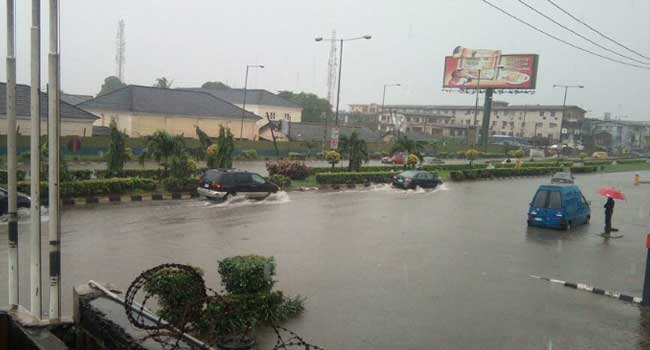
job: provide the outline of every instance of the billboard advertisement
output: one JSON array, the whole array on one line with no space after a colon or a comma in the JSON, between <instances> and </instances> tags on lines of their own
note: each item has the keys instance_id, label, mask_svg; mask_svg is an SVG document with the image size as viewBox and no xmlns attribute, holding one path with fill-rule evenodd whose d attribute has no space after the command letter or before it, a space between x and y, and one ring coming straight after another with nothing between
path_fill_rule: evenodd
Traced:
<instances>
[{"instance_id":1,"label":"billboard advertisement","mask_svg":"<svg viewBox=\"0 0 650 350\"><path fill-rule=\"evenodd\" d=\"M454 51L454 55L445 57L443 88L461 88L472 89L479 88L512 89L535 89L538 60L538 55L530 54L502 54L500 50L472 49L458 47Z\"/></svg>"}]
</instances>

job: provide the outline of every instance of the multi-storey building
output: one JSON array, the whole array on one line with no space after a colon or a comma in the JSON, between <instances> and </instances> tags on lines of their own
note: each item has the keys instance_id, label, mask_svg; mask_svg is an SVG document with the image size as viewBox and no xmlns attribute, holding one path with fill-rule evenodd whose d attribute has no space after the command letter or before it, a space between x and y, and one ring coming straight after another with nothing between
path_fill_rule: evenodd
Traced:
<instances>
[{"instance_id":1,"label":"multi-storey building","mask_svg":"<svg viewBox=\"0 0 650 350\"><path fill-rule=\"evenodd\" d=\"M581 126L586 110L574 105L569 105L564 108L560 105L510 105L506 102L494 101L490 117L489 135L504 135L529 138L543 138L557 142L560 138L561 126L564 130L562 139L564 143L571 144L580 139ZM481 127L483 110L481 105L477 109L472 105L386 105L382 114L381 106L376 104L367 104L365 105L350 105L352 113L358 113L363 114L376 113L380 128L390 130L395 119L391 115L401 115L405 118L406 128L431 134L437 126L450 126Z\"/></svg>"}]
</instances>

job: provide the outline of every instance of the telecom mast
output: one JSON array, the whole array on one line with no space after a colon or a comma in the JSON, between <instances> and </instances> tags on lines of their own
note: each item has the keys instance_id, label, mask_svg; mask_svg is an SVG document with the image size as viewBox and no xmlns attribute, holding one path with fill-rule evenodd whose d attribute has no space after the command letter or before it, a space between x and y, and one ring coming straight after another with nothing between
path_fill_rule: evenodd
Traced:
<instances>
[{"instance_id":1,"label":"telecom mast","mask_svg":"<svg viewBox=\"0 0 650 350\"><path fill-rule=\"evenodd\" d=\"M336 31L333 29L330 41L331 41L331 45L328 62L327 87L327 99L330 103L330 105L334 106L336 101L335 100L337 84L337 69L338 65L337 56L337 52Z\"/></svg>"},{"instance_id":2,"label":"telecom mast","mask_svg":"<svg viewBox=\"0 0 650 350\"><path fill-rule=\"evenodd\" d=\"M115 58L116 66L116 76L121 80L119 81L125 82L124 72L125 68L125 24L124 20L120 19L118 23L118 27L116 39L116 54Z\"/></svg>"}]
</instances>

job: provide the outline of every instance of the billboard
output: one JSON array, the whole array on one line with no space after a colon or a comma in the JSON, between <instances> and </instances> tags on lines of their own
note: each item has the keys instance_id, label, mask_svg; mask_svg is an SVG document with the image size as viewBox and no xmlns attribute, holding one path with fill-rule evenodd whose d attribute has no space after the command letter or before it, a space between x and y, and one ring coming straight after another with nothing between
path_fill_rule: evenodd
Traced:
<instances>
[{"instance_id":1,"label":"billboard","mask_svg":"<svg viewBox=\"0 0 650 350\"><path fill-rule=\"evenodd\" d=\"M470 49L458 47L454 51L454 55L445 57L445 63L443 81L443 88L461 88L472 89L479 88L512 89L535 89L538 63L538 55L530 54L502 54L500 50ZM480 73L480 87L479 82Z\"/></svg>"}]
</instances>

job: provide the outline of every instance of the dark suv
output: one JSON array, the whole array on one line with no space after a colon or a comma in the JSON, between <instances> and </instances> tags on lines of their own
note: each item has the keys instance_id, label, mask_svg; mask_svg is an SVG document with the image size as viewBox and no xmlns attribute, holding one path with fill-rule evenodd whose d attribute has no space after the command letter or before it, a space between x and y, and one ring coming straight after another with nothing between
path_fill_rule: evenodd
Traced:
<instances>
[{"instance_id":1,"label":"dark suv","mask_svg":"<svg viewBox=\"0 0 650 350\"><path fill-rule=\"evenodd\" d=\"M197 191L200 195L210 198L220 199L224 200L231 196L241 195L249 198L258 199L263 199L278 191L279 187L258 174L234 169L210 169L205 172L199 180Z\"/></svg>"}]
</instances>

